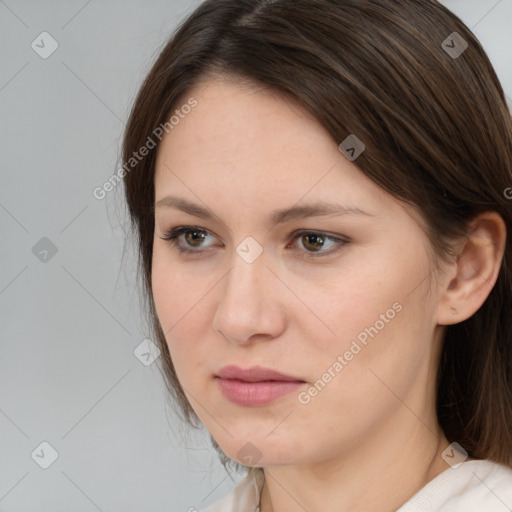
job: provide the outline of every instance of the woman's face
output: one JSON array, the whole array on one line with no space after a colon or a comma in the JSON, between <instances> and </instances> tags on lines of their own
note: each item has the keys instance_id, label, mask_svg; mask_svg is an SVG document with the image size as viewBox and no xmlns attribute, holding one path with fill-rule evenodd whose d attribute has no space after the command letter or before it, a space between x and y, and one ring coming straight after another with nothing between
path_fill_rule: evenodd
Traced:
<instances>
[{"instance_id":1,"label":"woman's face","mask_svg":"<svg viewBox=\"0 0 512 512\"><path fill-rule=\"evenodd\" d=\"M439 295L432 278L426 238L412 212L370 180L340 150L322 126L291 100L217 78L190 93L197 103L162 140L158 155L155 180L155 227L152 268L152 284L157 312L178 377L195 412L228 456L248 465L299 464L323 460L365 446L386 449L382 441L393 432L426 431L425 425L435 418L434 385L439 329L435 320ZM296 383L268 382L268 376L255 376L259 384L217 378L226 365L267 368L294 378ZM172 242L162 239L172 228L193 226ZM313 213L320 203L329 205L328 212ZM181 211L178 203L194 205L197 210ZM289 209L293 213L276 215Z\"/></svg>"}]
</instances>

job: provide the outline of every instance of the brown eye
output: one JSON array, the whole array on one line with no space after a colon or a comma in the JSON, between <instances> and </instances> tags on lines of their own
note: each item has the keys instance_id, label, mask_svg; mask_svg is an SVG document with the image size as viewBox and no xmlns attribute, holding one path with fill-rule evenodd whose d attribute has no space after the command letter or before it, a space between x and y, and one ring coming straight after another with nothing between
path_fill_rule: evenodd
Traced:
<instances>
[{"instance_id":1,"label":"brown eye","mask_svg":"<svg viewBox=\"0 0 512 512\"><path fill-rule=\"evenodd\" d=\"M293 240L301 240L298 248L292 244L292 248L299 249L299 257L315 257L330 256L339 250L343 246L350 242L346 239L321 232L307 231L303 230L294 234ZM180 226L171 230L160 238L171 243L179 252L198 256L213 245L204 243L210 237L216 238L210 232L201 228L194 226ZM326 247L332 247L332 250L322 250Z\"/></svg>"},{"instance_id":2,"label":"brown eye","mask_svg":"<svg viewBox=\"0 0 512 512\"><path fill-rule=\"evenodd\" d=\"M198 254L205 251L203 250L210 246L202 243L210 236L208 231L202 229L194 226L180 226L167 232L164 236L160 238L172 244L179 252L200 255Z\"/></svg>"},{"instance_id":3,"label":"brown eye","mask_svg":"<svg viewBox=\"0 0 512 512\"><path fill-rule=\"evenodd\" d=\"M321 235L314 233L316 234L306 234L302 236L302 239L304 247L309 250L315 251L315 252L320 250L325 242L325 238Z\"/></svg>"},{"instance_id":4,"label":"brown eye","mask_svg":"<svg viewBox=\"0 0 512 512\"><path fill-rule=\"evenodd\" d=\"M195 247L200 247L202 242L204 241L206 237L204 231L196 230L189 230L184 233L185 242L186 241L190 246Z\"/></svg>"},{"instance_id":5,"label":"brown eye","mask_svg":"<svg viewBox=\"0 0 512 512\"><path fill-rule=\"evenodd\" d=\"M296 239L300 240L298 247L299 249L304 248L299 252L303 252L299 257L316 257L329 256L335 253L345 245L349 243L349 240L322 232L306 231L295 233L294 241Z\"/></svg>"}]
</instances>

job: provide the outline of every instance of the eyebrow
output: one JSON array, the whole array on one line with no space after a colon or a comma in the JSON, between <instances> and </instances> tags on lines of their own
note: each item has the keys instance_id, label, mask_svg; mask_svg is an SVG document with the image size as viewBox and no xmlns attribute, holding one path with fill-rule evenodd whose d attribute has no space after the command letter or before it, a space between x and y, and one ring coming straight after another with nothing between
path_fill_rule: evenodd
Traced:
<instances>
[{"instance_id":1,"label":"eyebrow","mask_svg":"<svg viewBox=\"0 0 512 512\"><path fill-rule=\"evenodd\" d=\"M269 222L273 225L281 224L296 219L329 215L334 216L353 214L364 215L372 217L376 216L356 207L346 207L339 204L320 201L313 203L300 206L294 206L287 208L276 210L269 215ZM155 208L167 207L174 208L194 216L205 219L211 219L216 217L210 209L175 196L166 196L155 203Z\"/></svg>"}]
</instances>

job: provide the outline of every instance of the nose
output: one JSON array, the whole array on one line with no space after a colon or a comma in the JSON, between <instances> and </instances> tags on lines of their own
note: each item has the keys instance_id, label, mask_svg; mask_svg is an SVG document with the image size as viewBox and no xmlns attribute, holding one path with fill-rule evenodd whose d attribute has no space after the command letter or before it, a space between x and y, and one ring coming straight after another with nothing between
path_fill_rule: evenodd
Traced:
<instances>
[{"instance_id":1,"label":"nose","mask_svg":"<svg viewBox=\"0 0 512 512\"><path fill-rule=\"evenodd\" d=\"M218 300L213 321L213 328L219 332L232 344L248 344L259 339L272 339L278 337L286 327L286 319L282 305L278 299L281 295L283 285L268 267L263 253L252 263L247 262L237 254L234 255L232 268L225 276L219 285Z\"/></svg>"}]
</instances>

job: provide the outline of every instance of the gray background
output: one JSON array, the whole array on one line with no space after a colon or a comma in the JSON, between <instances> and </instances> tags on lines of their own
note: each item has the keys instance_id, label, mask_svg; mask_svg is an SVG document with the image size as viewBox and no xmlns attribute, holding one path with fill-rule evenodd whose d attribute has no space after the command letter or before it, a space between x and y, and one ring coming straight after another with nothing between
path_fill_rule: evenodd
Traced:
<instances>
[{"instance_id":1,"label":"gray background","mask_svg":"<svg viewBox=\"0 0 512 512\"><path fill-rule=\"evenodd\" d=\"M121 184L99 201L91 193L114 173L118 166L121 134L136 91L156 55L178 23L200 3L174 0L42 1L0 0L1 67L0 72L0 126L1 156L0 225L2 233L0 279L1 350L0 371L0 511L158 511L177 512L191 507L202 508L227 494L241 477L226 475L204 431L189 433L166 404L165 394L156 363L147 365L147 333L146 320L139 308L133 249L124 246L128 226L124 213ZM512 0L444 0L445 5L454 10L479 37L494 64L508 96L512 99ZM45 60L30 46L34 40L39 52L51 50L51 40L38 37L45 30L58 42L58 49ZM47 442L59 456L46 470L41 465L52 463L52 449L40 443Z\"/></svg>"}]
</instances>

